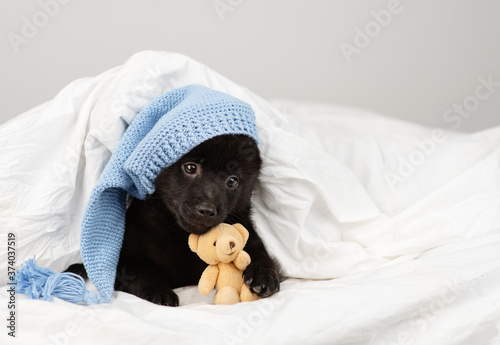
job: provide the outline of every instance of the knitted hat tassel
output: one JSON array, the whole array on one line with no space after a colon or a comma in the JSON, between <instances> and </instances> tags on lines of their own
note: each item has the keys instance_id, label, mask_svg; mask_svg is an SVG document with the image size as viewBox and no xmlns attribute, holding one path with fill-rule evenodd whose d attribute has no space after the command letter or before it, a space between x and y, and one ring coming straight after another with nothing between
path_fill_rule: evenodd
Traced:
<instances>
[{"instance_id":1,"label":"knitted hat tassel","mask_svg":"<svg viewBox=\"0 0 500 345\"><path fill-rule=\"evenodd\" d=\"M69 272L59 273L49 268L37 266L34 258L28 260L22 264L22 269L18 272L16 277L17 285L17 289L19 293L26 294L28 298L48 300L53 296L72 303L83 303L89 305L101 302L98 293L94 291L86 291L84 279L78 275Z\"/></svg>"}]
</instances>

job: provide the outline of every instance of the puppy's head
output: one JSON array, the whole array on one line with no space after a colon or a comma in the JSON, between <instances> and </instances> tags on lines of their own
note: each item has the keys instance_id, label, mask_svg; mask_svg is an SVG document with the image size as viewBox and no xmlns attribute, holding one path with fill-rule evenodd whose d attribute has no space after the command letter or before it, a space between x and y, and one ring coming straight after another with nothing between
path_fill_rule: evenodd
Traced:
<instances>
[{"instance_id":1,"label":"puppy's head","mask_svg":"<svg viewBox=\"0 0 500 345\"><path fill-rule=\"evenodd\" d=\"M252 192L260 170L261 164L260 154L256 143L246 135L220 135L202 143L186 154L177 162L162 170L155 181L156 189L155 193L174 215L180 227L193 234L203 234L211 228L223 222L228 215L236 213L247 208L250 202Z\"/></svg>"}]
</instances>

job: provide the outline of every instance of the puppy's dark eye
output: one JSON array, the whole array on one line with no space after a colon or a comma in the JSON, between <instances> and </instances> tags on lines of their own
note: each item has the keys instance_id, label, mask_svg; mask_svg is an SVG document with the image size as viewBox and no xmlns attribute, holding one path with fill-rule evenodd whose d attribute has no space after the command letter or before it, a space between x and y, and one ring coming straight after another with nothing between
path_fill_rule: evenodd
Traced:
<instances>
[{"instance_id":1,"label":"puppy's dark eye","mask_svg":"<svg viewBox=\"0 0 500 345\"><path fill-rule=\"evenodd\" d=\"M216 242L218 241L216 241L212 244L215 246L216 246Z\"/></svg>"},{"instance_id":2,"label":"puppy's dark eye","mask_svg":"<svg viewBox=\"0 0 500 345\"><path fill-rule=\"evenodd\" d=\"M183 169L186 174L191 175L196 174L197 170L197 165L194 163L187 163L183 165Z\"/></svg>"},{"instance_id":3,"label":"puppy's dark eye","mask_svg":"<svg viewBox=\"0 0 500 345\"><path fill-rule=\"evenodd\" d=\"M234 176L230 176L227 181L227 187L230 189L235 189L237 188L239 184L239 180L238 177Z\"/></svg>"}]
</instances>

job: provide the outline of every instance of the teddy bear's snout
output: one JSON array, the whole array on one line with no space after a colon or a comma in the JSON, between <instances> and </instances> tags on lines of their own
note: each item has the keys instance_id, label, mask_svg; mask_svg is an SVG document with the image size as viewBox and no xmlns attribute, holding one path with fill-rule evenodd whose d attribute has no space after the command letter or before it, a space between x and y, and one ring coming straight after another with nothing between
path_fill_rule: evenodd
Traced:
<instances>
[{"instance_id":1,"label":"teddy bear's snout","mask_svg":"<svg viewBox=\"0 0 500 345\"><path fill-rule=\"evenodd\" d=\"M240 250L237 239L232 236L223 236L217 240L216 250L218 255L221 262L230 262L234 259L234 255Z\"/></svg>"}]
</instances>

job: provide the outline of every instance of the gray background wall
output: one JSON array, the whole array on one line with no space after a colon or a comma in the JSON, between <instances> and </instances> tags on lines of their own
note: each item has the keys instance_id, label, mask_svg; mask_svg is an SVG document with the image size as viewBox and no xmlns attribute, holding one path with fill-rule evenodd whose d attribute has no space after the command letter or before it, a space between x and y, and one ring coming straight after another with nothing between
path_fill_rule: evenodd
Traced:
<instances>
[{"instance_id":1,"label":"gray background wall","mask_svg":"<svg viewBox=\"0 0 500 345\"><path fill-rule=\"evenodd\" d=\"M0 90L1 100L0 123L51 98L70 81L80 77L95 75L124 62L132 53L147 49L174 51L188 55L266 98L285 98L357 106L426 125L470 131L500 125L500 87L494 84L488 88L482 87L478 77L500 82L500 2L496 0L342 0L141 0L66 0L16 1L0 0L0 34L4 37L0 42ZM357 51L347 58L340 47L349 45ZM464 119L457 127L456 116Z\"/></svg>"}]
</instances>

